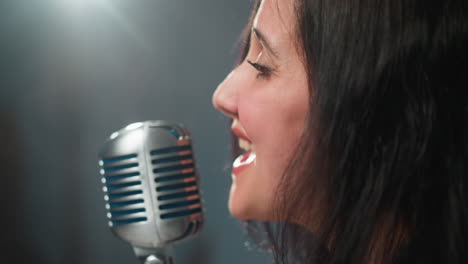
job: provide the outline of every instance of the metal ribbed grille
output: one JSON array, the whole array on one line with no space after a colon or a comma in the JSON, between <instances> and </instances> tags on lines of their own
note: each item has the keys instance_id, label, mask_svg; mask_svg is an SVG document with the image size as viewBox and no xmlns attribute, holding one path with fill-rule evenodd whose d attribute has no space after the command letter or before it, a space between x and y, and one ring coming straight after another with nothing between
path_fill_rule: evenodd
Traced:
<instances>
[{"instance_id":1,"label":"metal ribbed grille","mask_svg":"<svg viewBox=\"0 0 468 264\"><path fill-rule=\"evenodd\" d=\"M160 216L161 219L168 219L185 216L198 213L201 213L201 204L193 158L192 150L190 145L184 145L182 146L170 147L151 151L150 154L152 159L153 171L155 178L157 197L159 202Z\"/></svg>"},{"instance_id":2,"label":"metal ribbed grille","mask_svg":"<svg viewBox=\"0 0 468 264\"><path fill-rule=\"evenodd\" d=\"M105 193L106 207L108 211L109 225L114 226L136 223L143 222L148 220L145 208L139 168L139 164L137 158L137 154L125 155L105 158L100 161L102 180L104 185L103 190Z\"/></svg>"}]
</instances>

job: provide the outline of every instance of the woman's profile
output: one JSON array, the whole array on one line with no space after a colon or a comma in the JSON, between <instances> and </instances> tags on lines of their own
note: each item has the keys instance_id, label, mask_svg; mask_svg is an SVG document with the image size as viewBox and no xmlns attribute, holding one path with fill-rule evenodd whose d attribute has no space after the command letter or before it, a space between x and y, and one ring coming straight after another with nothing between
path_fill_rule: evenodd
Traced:
<instances>
[{"instance_id":1,"label":"woman's profile","mask_svg":"<svg viewBox=\"0 0 468 264\"><path fill-rule=\"evenodd\" d=\"M229 209L232 215L241 220L264 224L277 263L468 263L468 91L468 2L464 0L451 1L389 0L259 0L254 3L251 18L245 29L245 45L238 64L213 93L213 106L232 119L232 131L240 149L245 151L234 160L232 175L233 180L229 196ZM270 229L270 223L275 223L275 229Z\"/></svg>"}]
</instances>

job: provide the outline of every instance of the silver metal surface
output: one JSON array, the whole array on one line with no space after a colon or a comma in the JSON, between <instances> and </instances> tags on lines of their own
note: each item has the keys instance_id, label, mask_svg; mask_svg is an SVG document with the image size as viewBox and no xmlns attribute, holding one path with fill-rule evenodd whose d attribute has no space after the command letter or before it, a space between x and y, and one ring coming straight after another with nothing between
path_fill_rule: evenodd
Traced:
<instances>
[{"instance_id":1,"label":"silver metal surface","mask_svg":"<svg viewBox=\"0 0 468 264\"><path fill-rule=\"evenodd\" d=\"M172 257L172 247L158 248L151 248L153 249L134 247L134 252L138 259L139 259L140 263L147 264L172 264L174 263Z\"/></svg>"},{"instance_id":2,"label":"silver metal surface","mask_svg":"<svg viewBox=\"0 0 468 264\"><path fill-rule=\"evenodd\" d=\"M163 264L164 262L157 257L153 255L149 255L145 260L144 264Z\"/></svg>"},{"instance_id":3,"label":"silver metal surface","mask_svg":"<svg viewBox=\"0 0 468 264\"><path fill-rule=\"evenodd\" d=\"M174 242L187 238L201 231L203 223L203 212L199 184L199 176L195 164L190 134L188 130L181 125L163 121L146 121L132 124L112 134L104 144L99 154L102 182L109 226L114 234L132 245L136 254L138 249L145 249L138 252L147 252L147 258L151 255L152 251L167 247Z\"/></svg>"}]
</instances>

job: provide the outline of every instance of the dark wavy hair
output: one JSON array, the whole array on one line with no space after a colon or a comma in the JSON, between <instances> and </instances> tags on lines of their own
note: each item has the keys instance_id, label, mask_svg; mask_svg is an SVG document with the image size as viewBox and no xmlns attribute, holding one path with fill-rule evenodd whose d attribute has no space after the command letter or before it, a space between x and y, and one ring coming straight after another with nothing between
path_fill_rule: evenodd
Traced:
<instances>
[{"instance_id":1,"label":"dark wavy hair","mask_svg":"<svg viewBox=\"0 0 468 264\"><path fill-rule=\"evenodd\" d=\"M309 80L310 108L305 129L296 152L282 178L277 197L277 223L246 222L247 230L253 234L254 239L267 240L277 263L468 263L468 77L468 0L294 0L297 19L297 39ZM244 32L245 44L239 63L245 59L250 41L250 22ZM255 1L251 22L261 1Z\"/></svg>"}]
</instances>

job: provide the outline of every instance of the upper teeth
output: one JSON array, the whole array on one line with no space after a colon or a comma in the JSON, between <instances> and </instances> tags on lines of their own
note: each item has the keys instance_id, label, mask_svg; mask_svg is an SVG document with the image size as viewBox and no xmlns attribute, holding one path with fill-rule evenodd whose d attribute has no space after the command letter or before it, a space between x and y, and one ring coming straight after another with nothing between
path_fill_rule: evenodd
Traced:
<instances>
[{"instance_id":1,"label":"upper teeth","mask_svg":"<svg viewBox=\"0 0 468 264\"><path fill-rule=\"evenodd\" d=\"M244 150L249 151L254 150L254 147L250 143L245 140L241 138L239 138L238 144L239 142L239 147Z\"/></svg>"}]
</instances>

